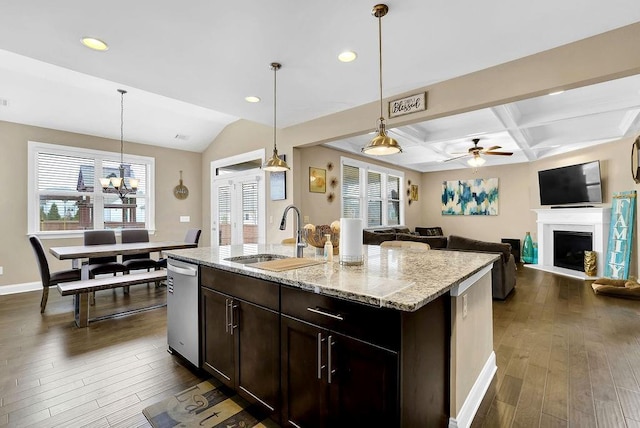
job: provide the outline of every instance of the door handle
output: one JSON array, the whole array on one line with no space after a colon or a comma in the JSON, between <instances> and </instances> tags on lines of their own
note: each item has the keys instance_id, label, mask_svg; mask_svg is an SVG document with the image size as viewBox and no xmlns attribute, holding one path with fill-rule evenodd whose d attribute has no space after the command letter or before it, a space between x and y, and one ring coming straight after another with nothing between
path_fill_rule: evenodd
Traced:
<instances>
[{"instance_id":1,"label":"door handle","mask_svg":"<svg viewBox=\"0 0 640 428\"><path fill-rule=\"evenodd\" d=\"M225 299L225 332L228 333L229 333L229 299Z\"/></svg>"}]
</instances>

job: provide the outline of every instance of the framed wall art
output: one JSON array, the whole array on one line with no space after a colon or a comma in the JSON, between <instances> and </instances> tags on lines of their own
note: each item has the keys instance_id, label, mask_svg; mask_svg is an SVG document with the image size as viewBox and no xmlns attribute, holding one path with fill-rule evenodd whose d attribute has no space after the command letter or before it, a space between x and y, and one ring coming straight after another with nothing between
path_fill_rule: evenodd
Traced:
<instances>
[{"instance_id":1,"label":"framed wall art","mask_svg":"<svg viewBox=\"0 0 640 428\"><path fill-rule=\"evenodd\" d=\"M321 168L309 167L309 191L315 193L326 193L326 170Z\"/></svg>"},{"instance_id":2,"label":"framed wall art","mask_svg":"<svg viewBox=\"0 0 640 428\"><path fill-rule=\"evenodd\" d=\"M458 180L456 181L444 181L442 185L442 215L498 215L498 178L490 178L488 179Z\"/></svg>"}]
</instances>

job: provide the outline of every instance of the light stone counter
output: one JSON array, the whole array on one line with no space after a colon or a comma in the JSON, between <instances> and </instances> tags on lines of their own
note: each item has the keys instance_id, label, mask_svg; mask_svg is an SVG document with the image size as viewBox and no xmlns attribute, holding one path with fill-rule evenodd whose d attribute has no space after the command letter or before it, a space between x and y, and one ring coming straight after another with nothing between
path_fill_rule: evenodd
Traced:
<instances>
[{"instance_id":1,"label":"light stone counter","mask_svg":"<svg viewBox=\"0 0 640 428\"><path fill-rule=\"evenodd\" d=\"M339 256L335 255L333 262L279 272L269 271L225 260L230 257L258 254L274 254L294 256L296 251L292 245L266 245L247 244L241 245L174 250L164 252L171 258L267 280L318 293L372 305L413 312L422 307L498 259L497 254L437 250L426 251L407 248L390 248L364 245L365 260L363 266L344 266L339 264ZM314 253L316 248L306 247L304 257L315 259L322 259Z\"/></svg>"}]
</instances>

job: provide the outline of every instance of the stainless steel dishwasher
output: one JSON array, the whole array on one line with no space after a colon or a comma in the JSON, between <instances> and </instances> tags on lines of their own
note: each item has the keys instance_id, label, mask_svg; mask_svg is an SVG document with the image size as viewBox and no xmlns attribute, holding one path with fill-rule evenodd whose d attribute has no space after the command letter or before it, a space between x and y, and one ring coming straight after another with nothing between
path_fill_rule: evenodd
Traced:
<instances>
[{"instance_id":1,"label":"stainless steel dishwasher","mask_svg":"<svg viewBox=\"0 0 640 428\"><path fill-rule=\"evenodd\" d=\"M200 367L199 348L199 334L198 323L199 313L198 294L199 284L198 265L170 259L167 264L167 335L169 351L180 355L197 367Z\"/></svg>"}]
</instances>

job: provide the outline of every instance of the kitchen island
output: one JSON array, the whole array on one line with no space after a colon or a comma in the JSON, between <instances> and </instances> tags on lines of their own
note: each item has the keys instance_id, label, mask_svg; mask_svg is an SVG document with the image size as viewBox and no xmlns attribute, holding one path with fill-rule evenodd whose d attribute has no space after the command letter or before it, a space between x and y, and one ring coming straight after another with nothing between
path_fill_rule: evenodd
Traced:
<instances>
[{"instance_id":1,"label":"kitchen island","mask_svg":"<svg viewBox=\"0 0 640 428\"><path fill-rule=\"evenodd\" d=\"M261 406L282 426L339 426L370 423L379 426L468 426L495 371L495 358L492 347L491 298L491 267L498 255L450 251L431 251L365 246L365 263L360 266L342 266L336 261L282 271L264 270L243 262L242 258L258 254L294 256L294 247L285 245L242 245L169 251L168 257L200 265L201 296L200 301L202 367L250 401ZM321 262L313 248L306 248L305 258Z\"/></svg>"}]
</instances>

